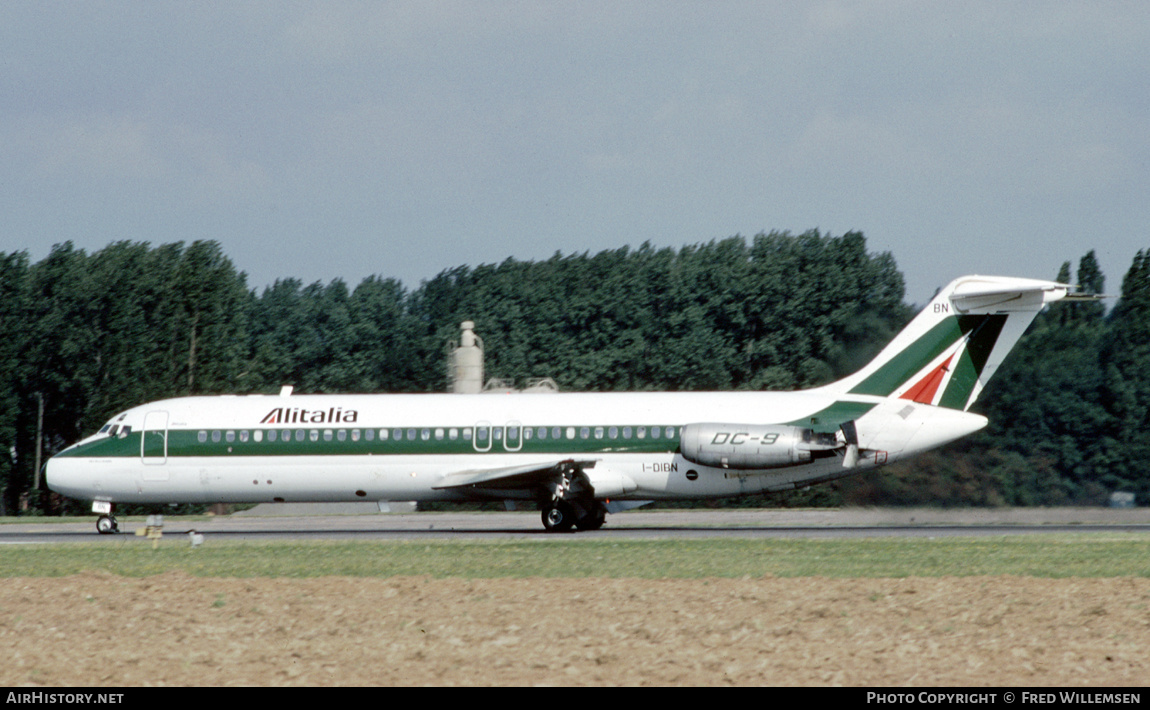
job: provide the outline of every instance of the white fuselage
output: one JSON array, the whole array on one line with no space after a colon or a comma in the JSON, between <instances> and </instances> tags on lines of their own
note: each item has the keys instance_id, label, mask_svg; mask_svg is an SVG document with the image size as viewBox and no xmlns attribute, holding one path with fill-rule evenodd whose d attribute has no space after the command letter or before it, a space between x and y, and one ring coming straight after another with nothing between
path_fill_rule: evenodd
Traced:
<instances>
[{"instance_id":1,"label":"white fuselage","mask_svg":"<svg viewBox=\"0 0 1150 710\"><path fill-rule=\"evenodd\" d=\"M607 501L721 497L788 489L838 478L934 448L983 428L986 419L967 410L1041 307L1069 296L1065 284L1007 277L964 276L950 283L863 369L833 384L798 392L427 394L423 395L291 395L287 388L277 396L188 397L145 404L118 415L98 433L57 454L47 464L46 478L52 490L111 509L109 503L529 499L540 502L545 525L561 530L572 516L587 530L601 525Z\"/></svg>"},{"instance_id":2,"label":"white fuselage","mask_svg":"<svg viewBox=\"0 0 1150 710\"><path fill-rule=\"evenodd\" d=\"M864 451L857 464L845 469L841 455L783 468L739 471L691 463L678 450L682 427L692 422L759 422L821 427L820 415L844 403L820 389L788 393L571 393L459 395L332 395L190 397L156 402L124 411L102 431L50 459L46 472L51 489L71 497L121 503L530 499L539 495L529 487L436 489L449 475L566 460L595 461L587 471L598 499L661 499L718 497L781 490L845 476L933 446L982 427L983 417L921 405L899 405L920 412L916 417L893 416L879 398L853 397ZM927 415L933 416L932 433L944 418L944 430L915 443Z\"/></svg>"}]
</instances>

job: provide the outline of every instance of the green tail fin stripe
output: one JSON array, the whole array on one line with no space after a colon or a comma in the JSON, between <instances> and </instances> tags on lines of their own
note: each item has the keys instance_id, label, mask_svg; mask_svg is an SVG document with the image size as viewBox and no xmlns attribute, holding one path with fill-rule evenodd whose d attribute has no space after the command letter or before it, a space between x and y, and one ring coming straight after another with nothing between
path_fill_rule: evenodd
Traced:
<instances>
[{"instance_id":1,"label":"green tail fin stripe","mask_svg":"<svg viewBox=\"0 0 1150 710\"><path fill-rule=\"evenodd\" d=\"M1007 315L988 315L986 316L967 316L967 318L977 318L981 321L971 333L938 406L960 410L966 410L973 391L982 373L1007 319Z\"/></svg>"},{"instance_id":2,"label":"green tail fin stripe","mask_svg":"<svg viewBox=\"0 0 1150 710\"><path fill-rule=\"evenodd\" d=\"M952 402L962 398L963 404L956 408L962 409L989 356L1006 320L1006 315L957 316L944 319L853 388L849 394L889 396L962 338L968 337L967 346L943 396L944 400Z\"/></svg>"}]
</instances>

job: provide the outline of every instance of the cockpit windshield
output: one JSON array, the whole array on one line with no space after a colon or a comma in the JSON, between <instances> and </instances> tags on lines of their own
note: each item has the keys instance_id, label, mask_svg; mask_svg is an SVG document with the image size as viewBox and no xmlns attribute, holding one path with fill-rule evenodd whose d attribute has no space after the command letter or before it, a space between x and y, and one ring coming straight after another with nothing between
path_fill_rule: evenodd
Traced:
<instances>
[{"instance_id":1,"label":"cockpit windshield","mask_svg":"<svg viewBox=\"0 0 1150 710\"><path fill-rule=\"evenodd\" d=\"M131 432L132 428L130 425L125 425L121 426L111 422L107 423L99 430L98 435L105 434L110 437L117 437L124 438Z\"/></svg>"}]
</instances>

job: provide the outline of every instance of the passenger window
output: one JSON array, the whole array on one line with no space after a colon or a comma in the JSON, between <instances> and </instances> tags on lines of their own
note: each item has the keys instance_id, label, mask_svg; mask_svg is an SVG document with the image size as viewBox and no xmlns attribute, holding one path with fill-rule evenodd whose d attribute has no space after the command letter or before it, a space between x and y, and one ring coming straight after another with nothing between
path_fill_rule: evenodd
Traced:
<instances>
[{"instance_id":1,"label":"passenger window","mask_svg":"<svg viewBox=\"0 0 1150 710\"><path fill-rule=\"evenodd\" d=\"M323 437L325 442L331 442L333 437L333 431L329 429L323 431Z\"/></svg>"},{"instance_id":2,"label":"passenger window","mask_svg":"<svg viewBox=\"0 0 1150 710\"><path fill-rule=\"evenodd\" d=\"M206 443L208 436L206 431L202 430L198 432L197 438L199 443Z\"/></svg>"},{"instance_id":3,"label":"passenger window","mask_svg":"<svg viewBox=\"0 0 1150 710\"><path fill-rule=\"evenodd\" d=\"M368 441L374 441L374 430L365 430L365 439Z\"/></svg>"},{"instance_id":4,"label":"passenger window","mask_svg":"<svg viewBox=\"0 0 1150 710\"><path fill-rule=\"evenodd\" d=\"M353 442L358 442L360 438L360 431L357 429L353 429L351 432L351 438Z\"/></svg>"},{"instance_id":5,"label":"passenger window","mask_svg":"<svg viewBox=\"0 0 1150 710\"><path fill-rule=\"evenodd\" d=\"M594 435L596 439L602 439L604 435L604 427L596 427Z\"/></svg>"},{"instance_id":6,"label":"passenger window","mask_svg":"<svg viewBox=\"0 0 1150 710\"><path fill-rule=\"evenodd\" d=\"M608 434L609 438L614 439L618 438L618 434L619 432L617 427L609 427Z\"/></svg>"},{"instance_id":7,"label":"passenger window","mask_svg":"<svg viewBox=\"0 0 1150 710\"><path fill-rule=\"evenodd\" d=\"M221 432L217 430L213 430L211 436L213 443L219 443L221 440Z\"/></svg>"},{"instance_id":8,"label":"passenger window","mask_svg":"<svg viewBox=\"0 0 1150 710\"><path fill-rule=\"evenodd\" d=\"M632 427L623 427L623 435L624 439L632 439Z\"/></svg>"},{"instance_id":9,"label":"passenger window","mask_svg":"<svg viewBox=\"0 0 1150 710\"><path fill-rule=\"evenodd\" d=\"M248 431L244 430L239 433L239 439L241 443L245 443L249 441L250 435Z\"/></svg>"},{"instance_id":10,"label":"passenger window","mask_svg":"<svg viewBox=\"0 0 1150 710\"><path fill-rule=\"evenodd\" d=\"M342 429L337 431L337 441L343 442L347 440L347 431Z\"/></svg>"}]
</instances>

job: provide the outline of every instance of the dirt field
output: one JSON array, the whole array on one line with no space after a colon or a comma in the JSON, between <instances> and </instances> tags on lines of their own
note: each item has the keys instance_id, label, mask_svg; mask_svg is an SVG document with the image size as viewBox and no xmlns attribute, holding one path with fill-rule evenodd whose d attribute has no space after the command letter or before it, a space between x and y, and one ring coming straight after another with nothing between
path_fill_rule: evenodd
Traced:
<instances>
[{"instance_id":1,"label":"dirt field","mask_svg":"<svg viewBox=\"0 0 1150 710\"><path fill-rule=\"evenodd\" d=\"M772 578L733 580L505 579L483 580L412 578L216 579L173 573L140 579L92 573L62 578L0 578L0 685L71 686L207 685L853 685L1144 685L1150 677L1150 579L1045 579L1005 577L879 579Z\"/></svg>"}]
</instances>

